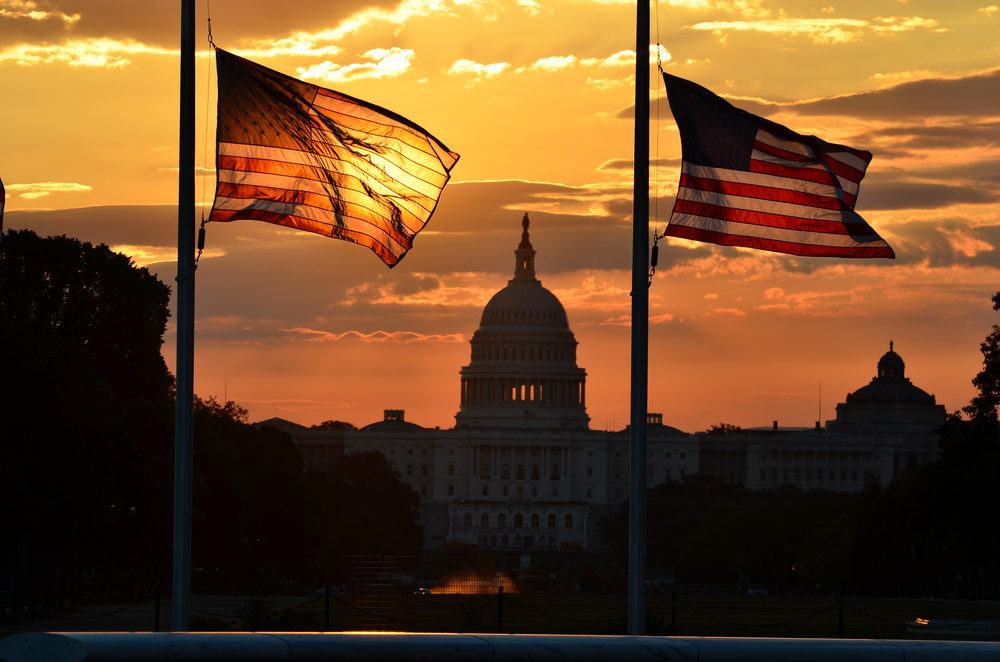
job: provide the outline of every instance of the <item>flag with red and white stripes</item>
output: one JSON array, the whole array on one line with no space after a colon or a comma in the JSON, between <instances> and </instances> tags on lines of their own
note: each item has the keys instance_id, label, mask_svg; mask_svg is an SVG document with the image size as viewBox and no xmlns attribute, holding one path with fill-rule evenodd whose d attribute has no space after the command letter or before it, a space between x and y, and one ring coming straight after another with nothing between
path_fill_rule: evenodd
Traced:
<instances>
[{"instance_id":1,"label":"flag with red and white stripes","mask_svg":"<svg viewBox=\"0 0 1000 662\"><path fill-rule=\"evenodd\" d=\"M427 223L459 157L421 127L390 111L343 94L297 80L217 48L218 77L217 190L209 221L260 220L365 245L392 268L411 247L413 238Z\"/></svg>"},{"instance_id":2,"label":"flag with red and white stripes","mask_svg":"<svg viewBox=\"0 0 1000 662\"><path fill-rule=\"evenodd\" d=\"M801 135L783 126L737 108L701 86L663 72L669 103L681 136L682 156L680 183L666 235L724 245L740 246L796 255L859 258L878 257L895 258L893 250L854 209L860 184L873 154L869 152Z\"/></svg>"}]
</instances>

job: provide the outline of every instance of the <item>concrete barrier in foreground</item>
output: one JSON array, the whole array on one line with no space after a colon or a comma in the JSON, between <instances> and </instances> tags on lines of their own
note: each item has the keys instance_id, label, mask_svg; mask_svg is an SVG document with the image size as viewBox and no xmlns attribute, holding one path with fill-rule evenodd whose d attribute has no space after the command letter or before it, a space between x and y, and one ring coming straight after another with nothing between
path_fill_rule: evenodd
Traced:
<instances>
[{"instance_id":1,"label":"concrete barrier in foreground","mask_svg":"<svg viewBox=\"0 0 1000 662\"><path fill-rule=\"evenodd\" d=\"M265 661L420 662L570 660L575 662L664 660L710 662L876 662L1000 661L1000 642L880 640L621 636L613 635L516 635L488 634L227 632L221 633L27 633L0 639L0 662L166 662L256 662Z\"/></svg>"}]
</instances>

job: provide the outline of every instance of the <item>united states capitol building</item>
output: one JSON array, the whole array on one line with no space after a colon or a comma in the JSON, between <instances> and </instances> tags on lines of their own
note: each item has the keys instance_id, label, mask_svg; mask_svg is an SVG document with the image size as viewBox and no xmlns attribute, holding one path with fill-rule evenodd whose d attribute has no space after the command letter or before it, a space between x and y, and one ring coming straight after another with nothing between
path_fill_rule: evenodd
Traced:
<instances>
[{"instance_id":1,"label":"united states capitol building","mask_svg":"<svg viewBox=\"0 0 1000 662\"><path fill-rule=\"evenodd\" d=\"M302 455L306 470L322 471L343 454L377 450L420 496L426 549L563 550L599 550L598 519L620 507L628 495L629 430L591 430L586 409L586 371L577 364L575 338L561 302L535 278L535 256L525 215L512 279L488 301L472 339L470 363L460 369L460 403L453 429L425 428L407 421L403 410L386 409L384 419L357 429L318 430L275 418L261 423L288 431ZM838 404L836 418L812 429L765 428L718 434L689 434L664 424L660 413L647 415L647 486L703 473L756 490L791 484L801 488L856 492L871 483L883 486L910 466L931 461L939 455L935 430L943 422L946 408L904 376L905 364L889 343L889 351L878 360L875 378Z\"/></svg>"}]
</instances>

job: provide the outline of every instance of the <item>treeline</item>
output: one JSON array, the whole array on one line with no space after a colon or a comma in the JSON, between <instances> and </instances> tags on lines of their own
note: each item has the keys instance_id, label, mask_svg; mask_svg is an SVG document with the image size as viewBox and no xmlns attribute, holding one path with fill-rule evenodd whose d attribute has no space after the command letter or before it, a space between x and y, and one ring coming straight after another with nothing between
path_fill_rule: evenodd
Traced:
<instances>
[{"instance_id":1,"label":"treeline","mask_svg":"<svg viewBox=\"0 0 1000 662\"><path fill-rule=\"evenodd\" d=\"M673 578L680 590L744 589L748 583L761 583L779 592L876 596L1000 598L1000 523L992 510L1000 501L1000 437L996 412L1000 401L1000 327L995 325L981 346L984 367L972 381L978 392L968 406L948 416L940 432L941 456L937 462L915 468L885 488L869 486L859 494L801 490L791 486L755 492L702 475L689 475L684 481L662 484L648 492L648 567ZM600 523L602 539L624 562L627 537L627 507ZM994 310L1000 309L1000 295L993 296Z\"/></svg>"},{"instance_id":2,"label":"treeline","mask_svg":"<svg viewBox=\"0 0 1000 662\"><path fill-rule=\"evenodd\" d=\"M78 596L147 591L156 583L171 584L174 415L173 379L162 358L161 347L168 317L169 289L145 269L135 267L127 256L67 237L41 238L29 231L10 231L0 244L0 497L5 506L0 549L0 607ZM276 579L323 583L333 557L355 553L416 553L419 549L418 496L398 479L378 453L341 458L327 475L303 474L301 457L286 433L249 425L245 411L233 403L196 399L194 423L193 565L214 590L246 590Z\"/></svg>"}]
</instances>

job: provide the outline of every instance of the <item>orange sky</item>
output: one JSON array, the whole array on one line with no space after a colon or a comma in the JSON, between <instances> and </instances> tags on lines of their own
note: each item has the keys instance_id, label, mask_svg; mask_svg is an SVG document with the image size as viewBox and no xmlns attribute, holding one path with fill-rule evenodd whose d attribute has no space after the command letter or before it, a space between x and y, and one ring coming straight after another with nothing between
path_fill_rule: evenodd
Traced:
<instances>
[{"instance_id":1,"label":"orange sky","mask_svg":"<svg viewBox=\"0 0 1000 662\"><path fill-rule=\"evenodd\" d=\"M390 271L365 248L254 222L212 224L197 276L196 393L236 399L257 420L277 415L306 425L337 418L361 425L380 419L383 408L403 408L414 423L449 427L458 406L459 378L483 304L510 278L523 212L530 212L538 276L564 303L579 344L579 365L588 371L588 410L595 428L622 428L628 421L634 3L607 0L423 0L275 2L218 0L210 2L215 43L273 68L389 108L414 120L462 155L434 217L401 264ZM989 298L1000 286L1000 143L1000 7L987 1L868 1L674 0L653 5L651 43L661 42L664 68L727 96L733 103L805 132L875 153L856 208L896 250L897 261L810 259L679 242L661 243L660 264L650 295L650 410L663 412L665 422L692 432L723 421L743 426L810 424L833 417L836 403L870 380L890 340L907 363L907 376L952 411L968 403L981 359L979 344L996 320ZM175 275L179 2L0 0L0 126L0 176L8 188L5 227L66 234L118 248L171 284ZM656 74L651 77L652 230L663 230L676 186L680 144ZM199 3L198 117L198 199L210 205L214 182L214 76L205 44L205 3ZM172 327L163 350L169 365L175 362Z\"/></svg>"}]
</instances>

